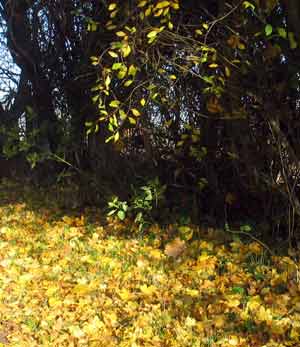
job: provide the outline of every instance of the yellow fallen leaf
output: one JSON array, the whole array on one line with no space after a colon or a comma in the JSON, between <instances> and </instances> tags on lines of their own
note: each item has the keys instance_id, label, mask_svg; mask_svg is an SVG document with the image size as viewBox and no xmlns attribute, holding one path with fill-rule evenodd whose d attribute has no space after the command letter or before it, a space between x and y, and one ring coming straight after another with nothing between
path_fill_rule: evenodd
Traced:
<instances>
[{"instance_id":1,"label":"yellow fallen leaf","mask_svg":"<svg viewBox=\"0 0 300 347\"><path fill-rule=\"evenodd\" d=\"M53 297L52 297L48 299L48 303L50 307L54 307L61 306L62 302L59 298Z\"/></svg>"},{"instance_id":2,"label":"yellow fallen leaf","mask_svg":"<svg viewBox=\"0 0 300 347\"><path fill-rule=\"evenodd\" d=\"M237 346L239 344L239 340L238 336L233 335L229 337L228 342L230 346Z\"/></svg>"},{"instance_id":3,"label":"yellow fallen leaf","mask_svg":"<svg viewBox=\"0 0 300 347\"><path fill-rule=\"evenodd\" d=\"M147 285L144 285L140 286L140 289L143 294L147 296L152 296L157 290L157 288L156 287L152 285L148 286Z\"/></svg>"},{"instance_id":4,"label":"yellow fallen leaf","mask_svg":"<svg viewBox=\"0 0 300 347\"><path fill-rule=\"evenodd\" d=\"M78 295L80 296L84 296L90 293L93 289L89 284L77 284L73 289L73 293Z\"/></svg>"},{"instance_id":5,"label":"yellow fallen leaf","mask_svg":"<svg viewBox=\"0 0 300 347\"><path fill-rule=\"evenodd\" d=\"M150 253L150 256L156 260L158 260L162 258L162 254L160 250L156 249L152 249L154 250L150 250L149 255Z\"/></svg>"},{"instance_id":6,"label":"yellow fallen leaf","mask_svg":"<svg viewBox=\"0 0 300 347\"><path fill-rule=\"evenodd\" d=\"M70 326L69 329L70 332L73 337L77 338L81 338L85 336L85 335L84 331L79 328L81 327L75 326Z\"/></svg>"},{"instance_id":7,"label":"yellow fallen leaf","mask_svg":"<svg viewBox=\"0 0 300 347\"><path fill-rule=\"evenodd\" d=\"M118 293L121 299L125 301L130 301L128 300L132 299L133 295L130 291L125 288L123 289Z\"/></svg>"},{"instance_id":8,"label":"yellow fallen leaf","mask_svg":"<svg viewBox=\"0 0 300 347\"><path fill-rule=\"evenodd\" d=\"M111 311L112 312L104 312L102 313L104 322L105 322L106 326L111 327L116 327L118 324L118 318L116 313Z\"/></svg>"},{"instance_id":9,"label":"yellow fallen leaf","mask_svg":"<svg viewBox=\"0 0 300 347\"><path fill-rule=\"evenodd\" d=\"M187 288L186 290L186 294L192 297L198 297L200 293L199 292L199 291L195 289L191 289Z\"/></svg>"},{"instance_id":10,"label":"yellow fallen leaf","mask_svg":"<svg viewBox=\"0 0 300 347\"><path fill-rule=\"evenodd\" d=\"M216 328L221 328L225 325L226 321L226 319L224 315L219 315L215 317L214 320L214 324Z\"/></svg>"},{"instance_id":11,"label":"yellow fallen leaf","mask_svg":"<svg viewBox=\"0 0 300 347\"><path fill-rule=\"evenodd\" d=\"M105 326L103 322L100 320L98 316L95 316L93 319L84 325L83 330L86 334L91 335L91 336L95 334L99 331L103 330Z\"/></svg>"}]
</instances>

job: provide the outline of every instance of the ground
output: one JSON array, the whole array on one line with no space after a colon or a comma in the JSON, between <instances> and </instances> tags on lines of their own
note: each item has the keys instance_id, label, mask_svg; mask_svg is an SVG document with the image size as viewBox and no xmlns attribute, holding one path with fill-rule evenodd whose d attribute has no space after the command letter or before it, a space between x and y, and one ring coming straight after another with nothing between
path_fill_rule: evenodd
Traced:
<instances>
[{"instance_id":1,"label":"ground","mask_svg":"<svg viewBox=\"0 0 300 347\"><path fill-rule=\"evenodd\" d=\"M186 227L190 232L190 241L182 241L178 238L165 244L163 239L164 231L157 225L151 228L151 236L126 233L126 224L110 219L107 223L104 213L94 208L78 213L62 211L52 205L47 206L41 197L40 206L18 198L15 186L1 186L0 227L0 346L32 347L37 346L98 346L126 346L215 347L245 346L255 347L300 346L300 288L298 265L294 260L286 256L271 256L263 246L256 242L243 242L237 238L225 244L216 237L217 233L192 226Z\"/></svg>"}]
</instances>

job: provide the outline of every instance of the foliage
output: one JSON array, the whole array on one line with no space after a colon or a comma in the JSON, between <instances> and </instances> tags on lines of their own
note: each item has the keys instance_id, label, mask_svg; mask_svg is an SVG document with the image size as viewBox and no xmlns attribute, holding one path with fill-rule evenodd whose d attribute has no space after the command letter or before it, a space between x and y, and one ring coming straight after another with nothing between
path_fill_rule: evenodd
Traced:
<instances>
[{"instance_id":1,"label":"foliage","mask_svg":"<svg viewBox=\"0 0 300 347\"><path fill-rule=\"evenodd\" d=\"M158 177L167 187L168 203L172 206L181 204L181 196L188 202L185 213L195 222L206 221L217 226L243 220L250 220L262 225L267 224L266 233L296 242L300 216L299 185L299 161L300 157L299 136L299 68L300 6L298 1L269 0L265 1L180 0L86 1L73 0L64 2L0 0L0 45L10 53L13 64L5 58L0 70L1 79L6 84L0 106L0 156L14 155L22 162L26 158L38 170L52 173L40 175L41 179L53 179L70 164L79 173L76 184L91 195L108 198L97 192L110 191L109 195L128 196L135 177ZM63 158L53 171L49 159ZM31 178L35 174L26 173Z\"/></svg>"},{"instance_id":2,"label":"foliage","mask_svg":"<svg viewBox=\"0 0 300 347\"><path fill-rule=\"evenodd\" d=\"M142 186L137 190L132 186L132 190L133 192L131 200L129 203L125 201L120 201L118 197L113 197L111 201L108 202L109 213L106 215L111 216L116 214L118 218L122 221L127 217L125 216L133 217L134 221L138 226L138 230L140 231L144 230L147 225L154 221L153 214L158 208L160 203L164 198L164 192L166 187L161 185L157 177L154 179L148 181L146 185Z\"/></svg>"},{"instance_id":3,"label":"foliage","mask_svg":"<svg viewBox=\"0 0 300 347\"><path fill-rule=\"evenodd\" d=\"M147 1L120 2L108 2L98 27L93 30L101 36L105 32L108 39L100 55L91 56L91 61L99 75L93 90L93 100L98 109L98 116L87 123L88 133L97 132L105 122L108 130L107 141L121 142L120 153L128 153L123 139L135 129L149 138L152 145L145 146L145 153L159 162L161 156L170 158L169 163L175 163L174 176L167 182L191 186L200 206L207 202L206 198L212 190L216 196L214 203L215 210L222 197L232 193L230 187L235 186L236 193L251 191L253 195L261 195L263 190L272 196L275 186L282 208L291 208L298 218L300 214L300 205L295 191L299 185L298 168L299 152L295 145L296 132L289 125L296 120L293 115L298 109L295 103L299 95L291 90L299 85L295 51L298 46L296 37L295 22L291 15L293 5L282 6L278 1L256 2L232 2L224 7L213 2L196 5L191 1ZM275 179L284 172L284 185L280 186ZM271 210L264 210L265 218L276 219ZM275 107L273 95L278 95ZM288 227L295 229L293 220ZM245 210L250 202L245 200ZM221 213L215 212L218 218Z\"/></svg>"}]
</instances>

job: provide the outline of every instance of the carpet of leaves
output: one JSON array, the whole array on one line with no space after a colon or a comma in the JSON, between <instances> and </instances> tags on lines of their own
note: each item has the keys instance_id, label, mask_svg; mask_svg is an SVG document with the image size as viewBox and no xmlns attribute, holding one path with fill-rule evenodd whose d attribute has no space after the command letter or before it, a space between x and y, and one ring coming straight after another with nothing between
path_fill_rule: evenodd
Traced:
<instances>
[{"instance_id":1,"label":"carpet of leaves","mask_svg":"<svg viewBox=\"0 0 300 347\"><path fill-rule=\"evenodd\" d=\"M121 226L114 220L108 224L90 223L85 215L53 215L54 211L43 207L36 211L24 203L11 203L7 201L0 206L0 346L32 347L37 346L114 346L125 347L129 346L212 347L249 346L258 347L300 346L300 289L297 264L290 257L270 257L258 243L253 242L246 244L236 240L225 246L205 234L197 241L191 241L180 255L172 257L161 244L157 226L157 238L150 241L144 238L124 237Z\"/></svg>"}]
</instances>

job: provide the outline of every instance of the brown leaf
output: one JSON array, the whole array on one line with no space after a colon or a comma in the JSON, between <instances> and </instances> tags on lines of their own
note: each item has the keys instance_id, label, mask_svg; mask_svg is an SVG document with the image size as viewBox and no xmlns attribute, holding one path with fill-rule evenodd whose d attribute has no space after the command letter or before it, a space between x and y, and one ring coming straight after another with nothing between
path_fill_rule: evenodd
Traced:
<instances>
[{"instance_id":1,"label":"brown leaf","mask_svg":"<svg viewBox=\"0 0 300 347\"><path fill-rule=\"evenodd\" d=\"M169 256L175 258L181 255L185 249L186 247L185 242L179 238L177 238L170 242L166 245L164 253Z\"/></svg>"}]
</instances>

